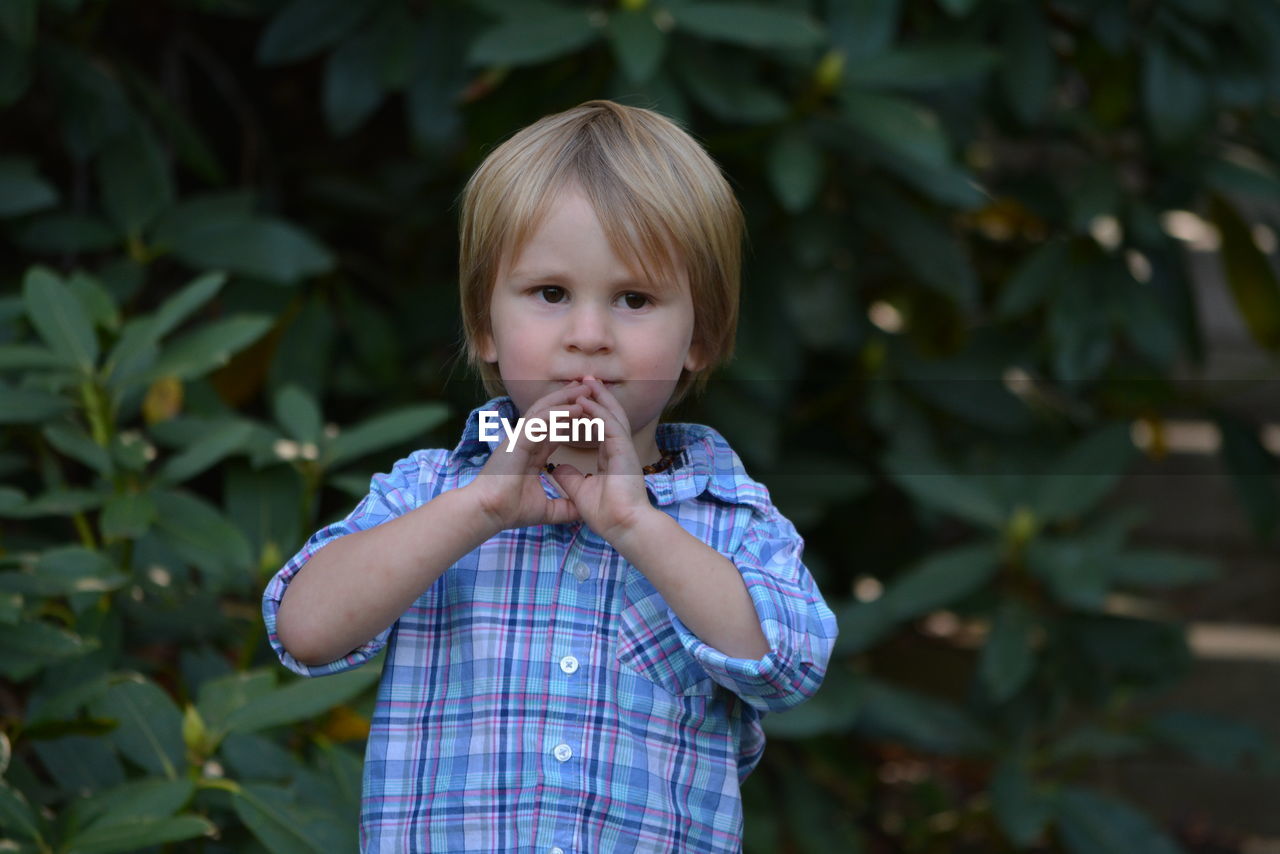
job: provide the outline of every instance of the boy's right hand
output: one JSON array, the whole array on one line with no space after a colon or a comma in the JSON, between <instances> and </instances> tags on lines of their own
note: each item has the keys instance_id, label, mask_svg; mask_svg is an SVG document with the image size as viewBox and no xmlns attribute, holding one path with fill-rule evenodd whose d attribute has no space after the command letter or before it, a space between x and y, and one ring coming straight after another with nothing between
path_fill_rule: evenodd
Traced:
<instances>
[{"instance_id":1,"label":"boy's right hand","mask_svg":"<svg viewBox=\"0 0 1280 854\"><path fill-rule=\"evenodd\" d=\"M530 441L522 429L517 435L513 450L506 452L508 440L505 433L480 472L464 489L474 497L494 531L544 524L560 524L580 520L580 516L573 502L567 498L548 499L540 477L550 456L561 443L547 439L537 442ZM545 396L531 405L528 412L522 414L526 419L539 418L549 422L551 409L568 413L569 420L584 415L584 406L572 401L589 390L583 383L573 383Z\"/></svg>"}]
</instances>

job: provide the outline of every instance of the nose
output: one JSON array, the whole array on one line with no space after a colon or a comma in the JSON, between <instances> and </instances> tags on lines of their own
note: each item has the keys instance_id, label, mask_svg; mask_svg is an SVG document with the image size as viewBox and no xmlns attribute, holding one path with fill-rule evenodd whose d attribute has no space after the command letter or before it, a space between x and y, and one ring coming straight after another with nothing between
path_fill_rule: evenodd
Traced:
<instances>
[{"instance_id":1,"label":"nose","mask_svg":"<svg viewBox=\"0 0 1280 854\"><path fill-rule=\"evenodd\" d=\"M587 353L608 352L612 349L613 336L607 309L585 304L573 307L567 322L564 343L567 350Z\"/></svg>"}]
</instances>

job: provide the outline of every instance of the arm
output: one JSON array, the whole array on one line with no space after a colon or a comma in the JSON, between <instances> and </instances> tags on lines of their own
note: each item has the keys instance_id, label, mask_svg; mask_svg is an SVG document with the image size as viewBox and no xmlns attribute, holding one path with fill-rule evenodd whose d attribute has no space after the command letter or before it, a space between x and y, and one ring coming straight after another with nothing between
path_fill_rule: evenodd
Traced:
<instances>
[{"instance_id":1,"label":"arm","mask_svg":"<svg viewBox=\"0 0 1280 854\"><path fill-rule=\"evenodd\" d=\"M287 587L276 617L276 630L281 643L300 663L314 666L342 657L391 625L447 568L493 535L472 493L465 487L443 493L430 501L383 524L343 536L316 552Z\"/></svg>"},{"instance_id":2,"label":"arm","mask_svg":"<svg viewBox=\"0 0 1280 854\"><path fill-rule=\"evenodd\" d=\"M761 629L760 620L741 574L733 563L717 551L690 534L668 515L655 509L649 514L645 514L633 529L613 544L622 556L638 569L662 595L663 599L692 632L711 646L737 658L758 659L770 652L770 647Z\"/></svg>"}]
</instances>

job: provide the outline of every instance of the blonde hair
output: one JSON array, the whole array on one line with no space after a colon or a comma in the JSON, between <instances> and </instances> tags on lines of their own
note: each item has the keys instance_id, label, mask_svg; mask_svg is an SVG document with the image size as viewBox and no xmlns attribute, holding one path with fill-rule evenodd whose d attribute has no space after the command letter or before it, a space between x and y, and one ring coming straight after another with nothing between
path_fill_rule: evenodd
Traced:
<instances>
[{"instance_id":1,"label":"blonde hair","mask_svg":"<svg viewBox=\"0 0 1280 854\"><path fill-rule=\"evenodd\" d=\"M704 360L698 372L683 371L667 408L674 406L691 390L701 394L712 371L732 356L737 324L743 219L739 204L716 163L685 131L654 111L596 99L528 125L488 155L469 180L462 194L460 231L459 288L467 362L478 371L488 395L505 392L497 368L479 357L478 340L491 332L489 310L492 291L503 259L515 259L537 228L557 194L569 184L579 188L592 205L614 252L656 284L676 282L676 264L683 264L688 276L695 319L691 346Z\"/></svg>"}]
</instances>

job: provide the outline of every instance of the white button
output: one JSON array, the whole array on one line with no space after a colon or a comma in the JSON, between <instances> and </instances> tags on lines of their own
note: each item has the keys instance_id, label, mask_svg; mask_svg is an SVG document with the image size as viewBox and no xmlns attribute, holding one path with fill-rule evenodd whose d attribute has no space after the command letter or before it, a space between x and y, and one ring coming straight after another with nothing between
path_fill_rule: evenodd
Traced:
<instances>
[{"instance_id":1,"label":"white button","mask_svg":"<svg viewBox=\"0 0 1280 854\"><path fill-rule=\"evenodd\" d=\"M571 748L566 744L563 743L554 747L553 754L558 761L564 762L572 758L573 753Z\"/></svg>"},{"instance_id":2,"label":"white button","mask_svg":"<svg viewBox=\"0 0 1280 854\"><path fill-rule=\"evenodd\" d=\"M590 568L585 562L578 562L573 569L573 574L579 582L585 581L590 575Z\"/></svg>"},{"instance_id":3,"label":"white button","mask_svg":"<svg viewBox=\"0 0 1280 854\"><path fill-rule=\"evenodd\" d=\"M573 656L569 655L564 657L560 660L560 666L563 672L567 674L572 674L578 669L579 663L577 659Z\"/></svg>"},{"instance_id":4,"label":"white button","mask_svg":"<svg viewBox=\"0 0 1280 854\"><path fill-rule=\"evenodd\" d=\"M564 850L559 847L554 847L550 850L549 854L565 854Z\"/></svg>"}]
</instances>

